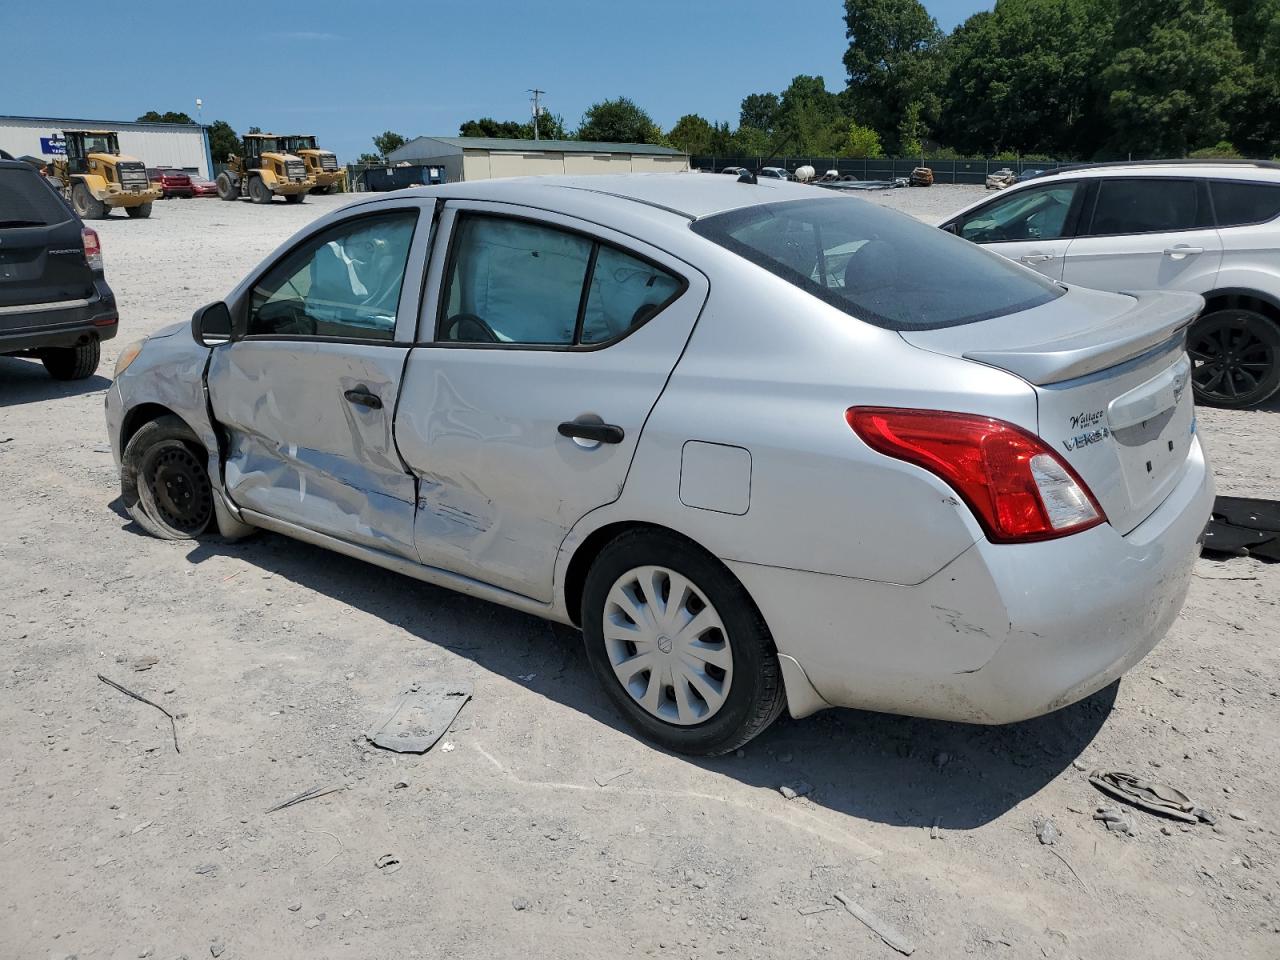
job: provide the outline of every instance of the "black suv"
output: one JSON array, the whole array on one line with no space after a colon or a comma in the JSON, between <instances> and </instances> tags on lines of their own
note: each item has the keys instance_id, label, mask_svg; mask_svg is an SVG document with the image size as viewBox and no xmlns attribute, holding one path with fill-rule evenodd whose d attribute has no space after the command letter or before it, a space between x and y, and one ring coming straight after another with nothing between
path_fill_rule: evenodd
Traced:
<instances>
[{"instance_id":1,"label":"black suv","mask_svg":"<svg viewBox=\"0 0 1280 960\"><path fill-rule=\"evenodd\" d=\"M21 161L0 160L0 355L37 356L52 377L63 381L91 377L99 363L100 341L114 337L119 326L115 297L105 280L98 234L83 223L37 171Z\"/></svg>"}]
</instances>

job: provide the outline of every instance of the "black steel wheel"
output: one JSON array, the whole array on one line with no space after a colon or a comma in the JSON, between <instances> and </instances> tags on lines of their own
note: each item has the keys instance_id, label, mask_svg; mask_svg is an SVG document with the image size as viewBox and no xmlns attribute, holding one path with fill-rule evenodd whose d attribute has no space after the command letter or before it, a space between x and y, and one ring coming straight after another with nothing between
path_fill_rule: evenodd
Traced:
<instances>
[{"instance_id":1,"label":"black steel wheel","mask_svg":"<svg viewBox=\"0 0 1280 960\"><path fill-rule=\"evenodd\" d=\"M1280 326L1263 314L1245 308L1225 308L1203 314L1193 325L1188 335L1188 350L1193 364L1192 377L1195 400L1202 404L1233 408L1251 407L1265 401L1280 388Z\"/></svg>"},{"instance_id":2,"label":"black steel wheel","mask_svg":"<svg viewBox=\"0 0 1280 960\"><path fill-rule=\"evenodd\" d=\"M126 446L122 459L121 482L124 505L135 521L150 533L162 539L192 539L203 533L214 519L214 493L208 476L205 450L184 422L175 416L164 416L146 424L137 431Z\"/></svg>"}]
</instances>

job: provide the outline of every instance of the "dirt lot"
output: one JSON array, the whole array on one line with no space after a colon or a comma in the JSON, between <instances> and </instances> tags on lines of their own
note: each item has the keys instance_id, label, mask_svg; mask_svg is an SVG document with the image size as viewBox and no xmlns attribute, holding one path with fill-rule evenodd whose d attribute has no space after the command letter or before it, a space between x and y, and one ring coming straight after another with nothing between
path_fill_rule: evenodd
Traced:
<instances>
[{"instance_id":1,"label":"dirt lot","mask_svg":"<svg viewBox=\"0 0 1280 960\"><path fill-rule=\"evenodd\" d=\"M0 958L192 958L608 957L892 957L898 955L830 898L840 890L904 930L921 957L1280 957L1280 678L1280 568L1247 559L1199 563L1186 608L1167 639L1118 686L1047 718L1006 728L983 728L846 711L779 723L740 755L703 763L657 752L626 731L590 677L575 633L268 534L237 543L166 543L145 536L122 514L102 417L102 396L120 347L218 297L284 237L343 198L316 198L298 207L169 200L147 222L116 217L98 226L122 318L121 337L107 345L100 377L72 385L53 383L35 362L0 358L0 886ZM1280 496L1280 403L1258 412L1200 411L1200 427L1224 493ZM366 746L360 735L409 682L470 679L476 693L443 743L423 757L402 758ZM1185 827L1134 811L1135 837L1109 833L1089 815L1101 798L1085 780L1091 767L1128 770L1173 784L1219 815L1217 826ZM872 197L932 219L960 206L980 189L936 187ZM99 672L165 705L177 715L178 754L164 715L98 682ZM272 814L265 809L313 786L346 789ZM1062 835L1052 848L1038 843L1033 823L1048 816ZM813 796L788 802L777 788L805 780ZM400 867L375 867L385 853Z\"/></svg>"}]
</instances>

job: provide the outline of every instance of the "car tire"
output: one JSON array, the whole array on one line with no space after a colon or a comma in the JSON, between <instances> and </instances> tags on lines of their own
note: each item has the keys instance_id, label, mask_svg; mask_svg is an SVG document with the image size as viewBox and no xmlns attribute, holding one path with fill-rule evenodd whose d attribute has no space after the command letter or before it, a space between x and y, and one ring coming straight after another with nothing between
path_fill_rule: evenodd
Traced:
<instances>
[{"instance_id":1,"label":"car tire","mask_svg":"<svg viewBox=\"0 0 1280 960\"><path fill-rule=\"evenodd\" d=\"M85 379L94 374L100 362L100 343L96 338L92 338L87 342L73 347L47 348L40 349L38 355L48 374L55 379L65 381Z\"/></svg>"},{"instance_id":2,"label":"car tire","mask_svg":"<svg viewBox=\"0 0 1280 960\"><path fill-rule=\"evenodd\" d=\"M145 219L150 217L152 210L152 203L148 202L132 207L126 208L126 213L130 218L139 219Z\"/></svg>"},{"instance_id":3,"label":"car tire","mask_svg":"<svg viewBox=\"0 0 1280 960\"><path fill-rule=\"evenodd\" d=\"M214 522L214 492L208 476L206 451L191 429L177 416L166 415L146 423L131 437L121 457L121 487L123 504L131 517L146 531L157 538L169 540L191 540L204 533Z\"/></svg>"},{"instance_id":4,"label":"car tire","mask_svg":"<svg viewBox=\"0 0 1280 960\"><path fill-rule=\"evenodd\" d=\"M83 182L77 182L72 186L71 197L73 209L83 219L104 219L108 210L106 204L93 196Z\"/></svg>"},{"instance_id":5,"label":"car tire","mask_svg":"<svg viewBox=\"0 0 1280 960\"><path fill-rule=\"evenodd\" d=\"M217 193L220 199L227 201L233 201L239 199L239 192L237 186L232 180L229 174L223 172L218 174L215 182Z\"/></svg>"},{"instance_id":6,"label":"car tire","mask_svg":"<svg viewBox=\"0 0 1280 960\"><path fill-rule=\"evenodd\" d=\"M249 180L248 189L249 195L253 203L260 204L266 204L271 202L272 198L272 192L263 181L260 177L255 176Z\"/></svg>"},{"instance_id":7,"label":"car tire","mask_svg":"<svg viewBox=\"0 0 1280 960\"><path fill-rule=\"evenodd\" d=\"M781 671L771 634L748 593L721 562L684 538L666 531L643 529L624 533L607 545L592 563L584 583L581 617L587 660L610 698L637 731L667 749L688 755L715 756L733 751L760 734L778 717L786 703Z\"/></svg>"},{"instance_id":8,"label":"car tire","mask_svg":"<svg viewBox=\"0 0 1280 960\"><path fill-rule=\"evenodd\" d=\"M1188 351L1193 362L1192 380L1196 403L1227 408L1244 408L1259 405L1280 390L1280 324L1264 314L1246 308L1228 307L1206 312L1195 321L1188 334Z\"/></svg>"}]
</instances>

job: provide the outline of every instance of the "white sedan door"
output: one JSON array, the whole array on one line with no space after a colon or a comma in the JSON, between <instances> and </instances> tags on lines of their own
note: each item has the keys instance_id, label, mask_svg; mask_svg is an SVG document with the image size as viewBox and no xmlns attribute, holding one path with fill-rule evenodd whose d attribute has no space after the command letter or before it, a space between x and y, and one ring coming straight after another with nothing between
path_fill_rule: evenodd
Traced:
<instances>
[{"instance_id":1,"label":"white sedan door","mask_svg":"<svg viewBox=\"0 0 1280 960\"><path fill-rule=\"evenodd\" d=\"M448 254L438 251L430 286L443 292L425 308L419 338L434 340L411 351L395 430L401 453L420 481L415 543L422 563L444 568L543 602L551 601L555 557L567 532L583 515L620 497L641 430L687 342L708 293L706 277L688 265L622 234L548 212L487 202L449 202L441 221L441 236L450 235Z\"/></svg>"},{"instance_id":2,"label":"white sedan door","mask_svg":"<svg viewBox=\"0 0 1280 960\"><path fill-rule=\"evenodd\" d=\"M1098 181L1090 213L1067 250L1063 281L1109 291L1169 289L1203 293L1213 290L1222 260L1222 243L1213 221L1205 180L1149 176L1140 178L1103 178Z\"/></svg>"}]
</instances>

